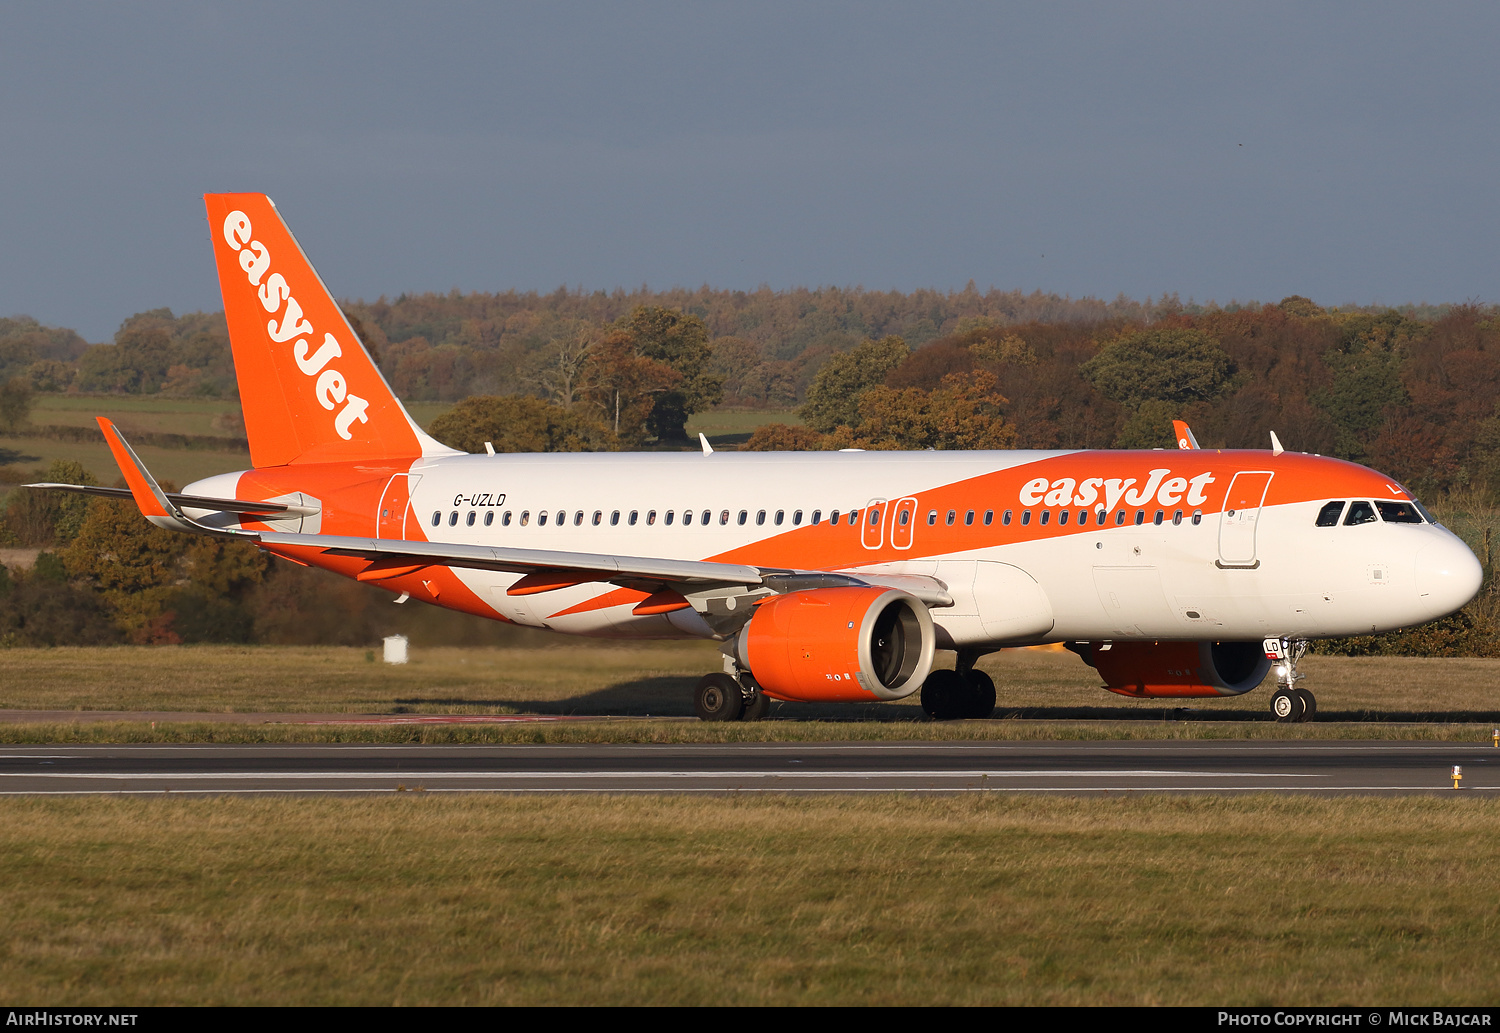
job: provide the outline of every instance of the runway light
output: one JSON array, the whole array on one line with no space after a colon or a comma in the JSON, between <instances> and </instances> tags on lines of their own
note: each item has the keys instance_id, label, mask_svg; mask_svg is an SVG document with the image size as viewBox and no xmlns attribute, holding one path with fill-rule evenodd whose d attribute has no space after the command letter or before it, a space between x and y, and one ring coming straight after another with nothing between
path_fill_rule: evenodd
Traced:
<instances>
[{"instance_id":1,"label":"runway light","mask_svg":"<svg viewBox=\"0 0 1500 1033\"><path fill-rule=\"evenodd\" d=\"M1451 776L1453 780L1453 788L1458 789L1460 788L1459 784L1462 779L1462 770L1460 765L1453 765Z\"/></svg>"}]
</instances>

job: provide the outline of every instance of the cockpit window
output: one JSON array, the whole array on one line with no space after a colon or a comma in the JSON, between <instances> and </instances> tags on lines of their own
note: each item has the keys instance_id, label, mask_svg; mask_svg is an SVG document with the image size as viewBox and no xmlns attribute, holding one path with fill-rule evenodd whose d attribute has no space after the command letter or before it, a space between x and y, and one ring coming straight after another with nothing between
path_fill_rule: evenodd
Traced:
<instances>
[{"instance_id":1,"label":"cockpit window","mask_svg":"<svg viewBox=\"0 0 1500 1033\"><path fill-rule=\"evenodd\" d=\"M1368 502L1361 500L1356 500L1350 504L1348 512L1344 520L1344 525L1348 526L1376 522L1378 518L1372 505Z\"/></svg>"},{"instance_id":2,"label":"cockpit window","mask_svg":"<svg viewBox=\"0 0 1500 1033\"><path fill-rule=\"evenodd\" d=\"M1329 527L1336 526L1345 504L1343 500L1326 503L1321 509L1316 520L1316 527Z\"/></svg>"},{"instance_id":3,"label":"cockpit window","mask_svg":"<svg viewBox=\"0 0 1500 1033\"><path fill-rule=\"evenodd\" d=\"M1422 518L1414 505L1406 502L1378 501L1375 504L1383 521L1391 523L1423 523Z\"/></svg>"}]
</instances>

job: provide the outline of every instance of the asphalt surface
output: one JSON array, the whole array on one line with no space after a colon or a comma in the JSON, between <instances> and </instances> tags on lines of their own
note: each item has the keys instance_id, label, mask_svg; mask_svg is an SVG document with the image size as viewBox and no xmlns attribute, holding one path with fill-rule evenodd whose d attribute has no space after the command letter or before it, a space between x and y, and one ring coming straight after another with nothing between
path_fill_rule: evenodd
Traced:
<instances>
[{"instance_id":1,"label":"asphalt surface","mask_svg":"<svg viewBox=\"0 0 1500 1033\"><path fill-rule=\"evenodd\" d=\"M1018 792L1084 794L1159 792L1452 793L1451 768L1462 766L1462 791L1488 795L1500 789L1500 750L1487 745L1398 742L1229 741L1129 742L487 746L241 745L140 745L0 747L0 794L280 793L291 794L426 792L594 793Z\"/></svg>"}]
</instances>

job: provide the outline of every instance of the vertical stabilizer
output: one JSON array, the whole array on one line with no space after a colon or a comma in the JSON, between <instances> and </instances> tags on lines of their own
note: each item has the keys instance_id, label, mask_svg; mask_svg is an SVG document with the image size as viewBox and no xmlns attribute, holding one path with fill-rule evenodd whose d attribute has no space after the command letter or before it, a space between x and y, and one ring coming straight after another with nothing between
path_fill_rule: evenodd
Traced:
<instances>
[{"instance_id":1,"label":"vertical stabilizer","mask_svg":"<svg viewBox=\"0 0 1500 1033\"><path fill-rule=\"evenodd\" d=\"M205 200L253 465L258 468L298 463L329 462L457 454L423 432L402 407L267 196L260 194L209 194Z\"/></svg>"}]
</instances>

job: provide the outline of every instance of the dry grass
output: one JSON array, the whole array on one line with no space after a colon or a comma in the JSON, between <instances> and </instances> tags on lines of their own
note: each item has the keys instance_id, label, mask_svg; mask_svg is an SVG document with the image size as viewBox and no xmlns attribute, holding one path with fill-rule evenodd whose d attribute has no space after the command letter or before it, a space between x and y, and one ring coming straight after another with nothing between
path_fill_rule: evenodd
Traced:
<instances>
[{"instance_id":1,"label":"dry grass","mask_svg":"<svg viewBox=\"0 0 1500 1033\"><path fill-rule=\"evenodd\" d=\"M808 1004L1482 1004L1500 995L1499 905L1500 803L1471 799L1211 799L1061 800L907 797L770 799L415 797L372 799L13 799L0 802L0 998L61 1004L533 1004L537 1003Z\"/></svg>"}]
</instances>

